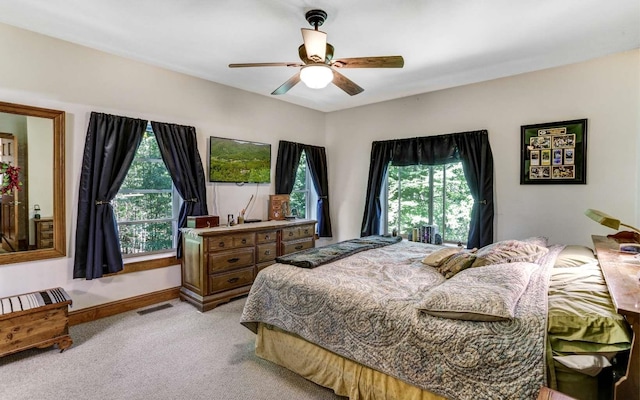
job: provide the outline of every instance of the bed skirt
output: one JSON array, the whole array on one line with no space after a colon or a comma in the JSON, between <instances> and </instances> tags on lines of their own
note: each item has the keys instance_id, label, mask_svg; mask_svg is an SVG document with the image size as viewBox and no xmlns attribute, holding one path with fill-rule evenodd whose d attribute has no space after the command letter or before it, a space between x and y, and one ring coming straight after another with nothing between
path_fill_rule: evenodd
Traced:
<instances>
[{"instance_id":1,"label":"bed skirt","mask_svg":"<svg viewBox=\"0 0 640 400\"><path fill-rule=\"evenodd\" d=\"M288 369L317 384L331 389L340 396L347 396L351 400L446 400L445 398L414 386L333 353L294 335L277 328L260 323L258 329L256 340L256 355Z\"/></svg>"}]
</instances>

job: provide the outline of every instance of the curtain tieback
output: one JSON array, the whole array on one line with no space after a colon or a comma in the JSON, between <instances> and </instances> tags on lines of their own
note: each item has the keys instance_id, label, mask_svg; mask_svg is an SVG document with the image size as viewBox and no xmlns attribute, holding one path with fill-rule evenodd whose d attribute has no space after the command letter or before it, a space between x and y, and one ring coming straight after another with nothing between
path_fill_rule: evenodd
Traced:
<instances>
[{"instance_id":1,"label":"curtain tieback","mask_svg":"<svg viewBox=\"0 0 640 400\"><path fill-rule=\"evenodd\" d=\"M198 199L196 198L192 198L190 199L186 199L183 201L188 202L197 203L198 201Z\"/></svg>"},{"instance_id":2,"label":"curtain tieback","mask_svg":"<svg viewBox=\"0 0 640 400\"><path fill-rule=\"evenodd\" d=\"M328 196L320 196L317 198L322 199L328 199Z\"/></svg>"},{"instance_id":3,"label":"curtain tieback","mask_svg":"<svg viewBox=\"0 0 640 400\"><path fill-rule=\"evenodd\" d=\"M478 202L481 204L486 205L487 204L487 200L482 200Z\"/></svg>"},{"instance_id":4,"label":"curtain tieback","mask_svg":"<svg viewBox=\"0 0 640 400\"><path fill-rule=\"evenodd\" d=\"M111 204L110 201L106 200L96 200L95 203L95 205L109 205Z\"/></svg>"}]
</instances>

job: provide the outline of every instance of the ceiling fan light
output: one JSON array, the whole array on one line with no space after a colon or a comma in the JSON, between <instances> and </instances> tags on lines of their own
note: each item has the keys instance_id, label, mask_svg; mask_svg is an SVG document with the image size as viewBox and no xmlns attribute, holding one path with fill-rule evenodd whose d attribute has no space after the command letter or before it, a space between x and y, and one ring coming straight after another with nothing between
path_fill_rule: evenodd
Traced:
<instances>
[{"instance_id":1,"label":"ceiling fan light","mask_svg":"<svg viewBox=\"0 0 640 400\"><path fill-rule=\"evenodd\" d=\"M300 79L304 82L307 87L314 89L318 89L325 88L333 79L333 73L330 67L326 65L310 65L302 68L300 72Z\"/></svg>"}]
</instances>

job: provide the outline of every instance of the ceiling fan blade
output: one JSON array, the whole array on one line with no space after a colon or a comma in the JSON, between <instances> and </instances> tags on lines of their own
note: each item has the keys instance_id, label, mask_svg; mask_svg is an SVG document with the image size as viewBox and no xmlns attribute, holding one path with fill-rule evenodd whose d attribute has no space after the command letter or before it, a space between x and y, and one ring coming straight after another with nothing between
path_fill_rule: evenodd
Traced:
<instances>
[{"instance_id":1,"label":"ceiling fan blade","mask_svg":"<svg viewBox=\"0 0 640 400\"><path fill-rule=\"evenodd\" d=\"M293 76L279 87L270 94L273 95L279 95L284 94L288 91L298 83L300 82L300 74L299 72Z\"/></svg>"},{"instance_id":2,"label":"ceiling fan blade","mask_svg":"<svg viewBox=\"0 0 640 400\"><path fill-rule=\"evenodd\" d=\"M333 60L332 66L339 68L402 68L404 64L404 60L402 56L382 56L378 57L370 57L348 58L342 58L337 60Z\"/></svg>"},{"instance_id":3,"label":"ceiling fan blade","mask_svg":"<svg viewBox=\"0 0 640 400\"><path fill-rule=\"evenodd\" d=\"M325 61L327 40L327 35L325 32L309 29L301 28L303 39L306 52L309 59L316 63Z\"/></svg>"},{"instance_id":4,"label":"ceiling fan blade","mask_svg":"<svg viewBox=\"0 0 640 400\"><path fill-rule=\"evenodd\" d=\"M273 63L243 63L229 64L230 68L253 67L275 67L279 66L292 67L300 67L304 65L304 64L296 62L290 62L292 63L284 62L275 62Z\"/></svg>"},{"instance_id":5,"label":"ceiling fan blade","mask_svg":"<svg viewBox=\"0 0 640 400\"><path fill-rule=\"evenodd\" d=\"M364 89L359 86L340 73L332 69L334 77L333 83L341 89L351 96L361 93Z\"/></svg>"}]
</instances>

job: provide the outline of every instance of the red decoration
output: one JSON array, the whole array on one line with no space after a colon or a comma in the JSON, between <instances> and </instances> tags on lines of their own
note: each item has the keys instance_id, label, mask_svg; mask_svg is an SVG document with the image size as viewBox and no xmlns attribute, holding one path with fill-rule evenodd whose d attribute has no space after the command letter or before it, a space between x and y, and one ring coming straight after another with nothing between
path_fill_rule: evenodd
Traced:
<instances>
[{"instance_id":1,"label":"red decoration","mask_svg":"<svg viewBox=\"0 0 640 400\"><path fill-rule=\"evenodd\" d=\"M6 162L0 162L0 173L2 176L2 183L0 186L0 194L3 195L9 194L15 189L20 190L20 187L22 184L19 179L19 175L20 167L13 166Z\"/></svg>"}]
</instances>

